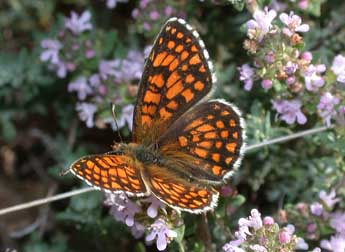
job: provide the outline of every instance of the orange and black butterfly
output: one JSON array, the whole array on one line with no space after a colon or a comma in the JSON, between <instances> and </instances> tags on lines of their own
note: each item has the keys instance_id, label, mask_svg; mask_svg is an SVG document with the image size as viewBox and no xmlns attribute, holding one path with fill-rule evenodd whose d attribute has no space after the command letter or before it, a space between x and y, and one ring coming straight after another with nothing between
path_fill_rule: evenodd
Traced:
<instances>
[{"instance_id":1,"label":"orange and black butterfly","mask_svg":"<svg viewBox=\"0 0 345 252\"><path fill-rule=\"evenodd\" d=\"M166 204L176 209L193 213L199 213L213 209L217 204L219 192L217 188L225 183L239 165L243 154L245 143L244 121L241 117L240 112L236 107L222 100L202 101L208 96L216 79L213 73L213 66L209 59L209 55L203 42L196 31L182 19L172 18L166 22L155 41L151 52L146 62L139 89L133 120L133 142L128 144L118 143L113 146L113 151L105 154L91 155L83 157L72 164L70 170L77 176L96 188L113 193L124 192L130 196L142 197L152 194Z\"/></svg>"}]
</instances>

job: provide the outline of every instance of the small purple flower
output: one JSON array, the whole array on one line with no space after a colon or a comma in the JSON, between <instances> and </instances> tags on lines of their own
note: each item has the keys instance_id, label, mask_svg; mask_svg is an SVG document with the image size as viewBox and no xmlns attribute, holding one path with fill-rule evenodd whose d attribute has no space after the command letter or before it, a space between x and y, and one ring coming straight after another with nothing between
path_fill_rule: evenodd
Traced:
<instances>
[{"instance_id":1,"label":"small purple flower","mask_svg":"<svg viewBox=\"0 0 345 252\"><path fill-rule=\"evenodd\" d=\"M173 7L170 6L166 6L164 10L165 15L168 17L172 15L174 11Z\"/></svg>"},{"instance_id":2,"label":"small purple flower","mask_svg":"<svg viewBox=\"0 0 345 252\"><path fill-rule=\"evenodd\" d=\"M93 74L89 79L90 86L94 88L96 88L100 86L101 84L101 80L99 75L97 74Z\"/></svg>"},{"instance_id":3,"label":"small purple flower","mask_svg":"<svg viewBox=\"0 0 345 252\"><path fill-rule=\"evenodd\" d=\"M251 216L250 216L247 218L240 218L238 222L239 226L245 226L253 228L255 230L256 230L260 229L263 225L261 217L261 215L257 209L252 209L251 212Z\"/></svg>"},{"instance_id":4,"label":"small purple flower","mask_svg":"<svg viewBox=\"0 0 345 252\"><path fill-rule=\"evenodd\" d=\"M61 61L56 64L51 64L53 65L48 66L48 68L56 72L57 76L60 78L65 78L67 74L68 68L66 63L62 61Z\"/></svg>"},{"instance_id":5,"label":"small purple flower","mask_svg":"<svg viewBox=\"0 0 345 252\"><path fill-rule=\"evenodd\" d=\"M270 10L269 12L267 8L263 11L259 10L255 11L253 15L254 19L250 20L247 22L247 26L248 30L247 33L250 39L255 39L261 42L265 35L270 32L270 30L272 26L272 22L276 16L277 14L275 10Z\"/></svg>"},{"instance_id":6,"label":"small purple flower","mask_svg":"<svg viewBox=\"0 0 345 252\"><path fill-rule=\"evenodd\" d=\"M337 55L334 59L332 65L331 70L335 73L337 77L337 81L345 84L345 57L342 55Z\"/></svg>"},{"instance_id":7,"label":"small purple flower","mask_svg":"<svg viewBox=\"0 0 345 252\"><path fill-rule=\"evenodd\" d=\"M323 208L322 204L319 203L319 202L315 202L310 205L310 210L313 215L317 216L321 216L323 212Z\"/></svg>"},{"instance_id":8,"label":"small purple flower","mask_svg":"<svg viewBox=\"0 0 345 252\"><path fill-rule=\"evenodd\" d=\"M120 2L124 3L128 2L128 0L106 0L106 4L107 8L112 9L113 9L118 5L116 4Z\"/></svg>"},{"instance_id":9,"label":"small purple flower","mask_svg":"<svg viewBox=\"0 0 345 252\"><path fill-rule=\"evenodd\" d=\"M150 197L143 201L146 202L151 203L147 210L147 215L152 218L153 218L157 217L158 213L158 209L161 208L163 209L164 208L164 204L156 197L152 195Z\"/></svg>"},{"instance_id":10,"label":"small purple flower","mask_svg":"<svg viewBox=\"0 0 345 252\"><path fill-rule=\"evenodd\" d=\"M288 75L291 75L295 73L298 68L298 64L294 63L290 61L289 60L285 66L285 70Z\"/></svg>"},{"instance_id":11,"label":"small purple flower","mask_svg":"<svg viewBox=\"0 0 345 252\"><path fill-rule=\"evenodd\" d=\"M94 125L94 119L93 121L94 114L97 110L97 106L91 103L87 103L83 102L84 103L77 103L76 108L77 112L78 110L79 117L81 120L86 122L86 126L91 129Z\"/></svg>"},{"instance_id":12,"label":"small purple flower","mask_svg":"<svg viewBox=\"0 0 345 252\"><path fill-rule=\"evenodd\" d=\"M308 250L309 246L305 241L303 238L299 237L298 238L298 239L295 249L300 250Z\"/></svg>"},{"instance_id":13,"label":"small purple flower","mask_svg":"<svg viewBox=\"0 0 345 252\"><path fill-rule=\"evenodd\" d=\"M155 21L159 19L160 17L160 15L158 11L156 10L154 10L150 12L150 16L151 20Z\"/></svg>"},{"instance_id":14,"label":"small purple flower","mask_svg":"<svg viewBox=\"0 0 345 252\"><path fill-rule=\"evenodd\" d=\"M337 234L337 235L330 237L332 238L328 241L329 240L322 240L320 245L321 247L330 251L337 252L344 252L345 250L345 236L343 235Z\"/></svg>"},{"instance_id":15,"label":"small purple flower","mask_svg":"<svg viewBox=\"0 0 345 252\"><path fill-rule=\"evenodd\" d=\"M148 242L153 241L155 238L158 251L162 251L166 249L168 243L170 243L173 239L177 237L177 233L169 228L169 227L166 222L162 219L158 219L150 226L149 230L151 231L146 237L146 242Z\"/></svg>"},{"instance_id":16,"label":"small purple flower","mask_svg":"<svg viewBox=\"0 0 345 252\"><path fill-rule=\"evenodd\" d=\"M340 211L336 212L331 215L330 224L337 232L341 234L345 237L345 212L338 212Z\"/></svg>"},{"instance_id":17,"label":"small purple flower","mask_svg":"<svg viewBox=\"0 0 345 252\"><path fill-rule=\"evenodd\" d=\"M272 51L268 52L265 56L265 61L270 64L272 64L275 60L276 56L274 52Z\"/></svg>"},{"instance_id":18,"label":"small purple flower","mask_svg":"<svg viewBox=\"0 0 345 252\"><path fill-rule=\"evenodd\" d=\"M264 79L261 83L262 87L266 90L268 90L272 88L273 84L272 80L266 79Z\"/></svg>"},{"instance_id":19,"label":"small purple flower","mask_svg":"<svg viewBox=\"0 0 345 252\"><path fill-rule=\"evenodd\" d=\"M84 99L88 96L86 95L92 94L92 90L90 86L88 85L87 80L85 77L79 77L78 79L68 84L68 91L71 92L76 91L78 96L78 99L81 100L86 100Z\"/></svg>"},{"instance_id":20,"label":"small purple flower","mask_svg":"<svg viewBox=\"0 0 345 252\"><path fill-rule=\"evenodd\" d=\"M290 76L286 79L286 83L287 85L291 85L295 83L296 81L296 77L294 76Z\"/></svg>"},{"instance_id":21,"label":"small purple flower","mask_svg":"<svg viewBox=\"0 0 345 252\"><path fill-rule=\"evenodd\" d=\"M242 240L233 240L235 241L230 241L230 242L225 244L222 248L223 251L226 252L245 252L245 250L243 250L243 249L239 247L243 242Z\"/></svg>"},{"instance_id":22,"label":"small purple flower","mask_svg":"<svg viewBox=\"0 0 345 252\"><path fill-rule=\"evenodd\" d=\"M71 17L65 20L65 27L70 30L73 34L78 35L87 30L91 30L92 28L92 24L90 23L91 15L90 11L84 11L79 17L78 14L76 12L72 11L71 13Z\"/></svg>"},{"instance_id":23,"label":"small purple flower","mask_svg":"<svg viewBox=\"0 0 345 252\"><path fill-rule=\"evenodd\" d=\"M130 200L124 192L123 193L111 194L106 194L106 197L105 204L111 206L110 212L114 217L116 220L124 223L128 226L131 227L135 224L135 220L134 218L135 214L140 212L141 210L139 206Z\"/></svg>"},{"instance_id":24,"label":"small purple flower","mask_svg":"<svg viewBox=\"0 0 345 252\"><path fill-rule=\"evenodd\" d=\"M244 82L245 83L244 88L246 91L250 91L252 89L255 73L254 69L249 66L249 64L245 64L238 68L238 69L240 73L240 80Z\"/></svg>"},{"instance_id":25,"label":"small purple flower","mask_svg":"<svg viewBox=\"0 0 345 252\"><path fill-rule=\"evenodd\" d=\"M41 61L46 62L46 61L50 61L53 64L58 64L60 61L59 56L59 52L62 47L62 44L57 40L50 39L46 39L41 41L41 47L45 49L41 54L40 57Z\"/></svg>"},{"instance_id":26,"label":"small purple flower","mask_svg":"<svg viewBox=\"0 0 345 252\"><path fill-rule=\"evenodd\" d=\"M315 223L311 223L307 225L307 229L308 233L312 233L316 232L317 228L317 225Z\"/></svg>"},{"instance_id":27,"label":"small purple flower","mask_svg":"<svg viewBox=\"0 0 345 252\"><path fill-rule=\"evenodd\" d=\"M303 114L301 110L302 104L300 100L295 99L290 101L286 100L281 100L273 101L273 106L276 111L280 114L280 119L284 121L289 124L293 124L297 120L298 125L299 124L304 124L308 121L307 120L306 116Z\"/></svg>"},{"instance_id":28,"label":"small purple flower","mask_svg":"<svg viewBox=\"0 0 345 252\"><path fill-rule=\"evenodd\" d=\"M258 244L253 244L255 245L251 245L249 246L251 250L255 251L256 252L267 252L267 249L265 247Z\"/></svg>"},{"instance_id":29,"label":"small purple flower","mask_svg":"<svg viewBox=\"0 0 345 252\"><path fill-rule=\"evenodd\" d=\"M317 107L319 111L320 116L323 118L327 126L330 126L331 124L331 118L335 116L336 116L336 113L335 106L340 103L340 99L332 95L331 93L327 92L321 96L320 102Z\"/></svg>"},{"instance_id":30,"label":"small purple flower","mask_svg":"<svg viewBox=\"0 0 345 252\"><path fill-rule=\"evenodd\" d=\"M291 36L296 32L305 32L309 31L309 25L305 24L302 24L302 21L300 17L292 12L291 11L289 15L285 13L280 14L279 19L280 17L281 22L284 23L287 27L288 28L283 28L283 33L290 37Z\"/></svg>"},{"instance_id":31,"label":"small purple flower","mask_svg":"<svg viewBox=\"0 0 345 252\"><path fill-rule=\"evenodd\" d=\"M132 17L134 18L138 18L140 13L138 8L134 8L136 9L133 9L132 13Z\"/></svg>"},{"instance_id":32,"label":"small purple flower","mask_svg":"<svg viewBox=\"0 0 345 252\"><path fill-rule=\"evenodd\" d=\"M311 64L307 69L304 74L306 89L309 91L318 91L319 88L323 86L325 82L321 75L320 74L324 72L326 69L325 65L321 64L319 65L315 65Z\"/></svg>"},{"instance_id":33,"label":"small purple flower","mask_svg":"<svg viewBox=\"0 0 345 252\"><path fill-rule=\"evenodd\" d=\"M340 201L340 198L336 198L336 193L334 189L328 194L324 191L320 191L319 196L319 197L322 201L328 208L332 209L336 203Z\"/></svg>"},{"instance_id":34,"label":"small purple flower","mask_svg":"<svg viewBox=\"0 0 345 252\"><path fill-rule=\"evenodd\" d=\"M126 124L128 124L129 129L132 130L133 116L134 110L134 106L131 104L124 106L122 109L121 117L118 123L119 127L121 126L119 125L123 125L122 127Z\"/></svg>"},{"instance_id":35,"label":"small purple flower","mask_svg":"<svg viewBox=\"0 0 345 252\"><path fill-rule=\"evenodd\" d=\"M99 71L101 78L105 80L109 78L108 77L112 76L116 76L119 72L117 69L120 65L120 61L118 60L110 60L112 61L101 60L99 66Z\"/></svg>"}]
</instances>

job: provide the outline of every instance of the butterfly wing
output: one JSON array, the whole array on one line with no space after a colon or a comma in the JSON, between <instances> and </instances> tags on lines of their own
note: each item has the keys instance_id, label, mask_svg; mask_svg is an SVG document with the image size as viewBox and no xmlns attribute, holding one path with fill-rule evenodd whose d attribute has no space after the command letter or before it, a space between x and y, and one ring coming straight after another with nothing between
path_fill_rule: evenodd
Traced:
<instances>
[{"instance_id":1,"label":"butterfly wing","mask_svg":"<svg viewBox=\"0 0 345 252\"><path fill-rule=\"evenodd\" d=\"M244 151L245 143L245 130L244 121L241 117L239 110L234 106L221 100L215 100L200 104L195 107L176 121L158 140L158 144L163 154L172 159L180 159L184 157L200 171L194 169L194 178L198 174L207 173L212 177L216 177L221 181L229 177L239 165ZM185 154L183 157L180 152Z\"/></svg>"},{"instance_id":2,"label":"butterfly wing","mask_svg":"<svg viewBox=\"0 0 345 252\"><path fill-rule=\"evenodd\" d=\"M83 157L72 164L70 168L71 172L81 179L85 181L90 185L95 187L95 188L104 190L107 192L125 192L129 195L144 196L147 191L145 186L141 178L140 172L133 164L130 158L124 155L114 155L103 154L99 155L91 155Z\"/></svg>"},{"instance_id":3,"label":"butterfly wing","mask_svg":"<svg viewBox=\"0 0 345 252\"><path fill-rule=\"evenodd\" d=\"M217 204L219 194L217 190L210 186L199 185L198 181L190 181L179 174L174 173L171 169L164 167L155 165L151 165L145 168L148 175L145 180L149 187L151 192L159 199L171 207L178 210L194 213L199 213L212 210Z\"/></svg>"},{"instance_id":4,"label":"butterfly wing","mask_svg":"<svg viewBox=\"0 0 345 252\"><path fill-rule=\"evenodd\" d=\"M146 62L143 74L140 83L137 101L134 112L133 133L133 140L137 143L149 144L153 142L178 118L185 112L209 93L216 76L212 76L213 66L209 60L209 56L201 39L196 31L182 19L170 18L163 27L155 41L151 52Z\"/></svg>"}]
</instances>

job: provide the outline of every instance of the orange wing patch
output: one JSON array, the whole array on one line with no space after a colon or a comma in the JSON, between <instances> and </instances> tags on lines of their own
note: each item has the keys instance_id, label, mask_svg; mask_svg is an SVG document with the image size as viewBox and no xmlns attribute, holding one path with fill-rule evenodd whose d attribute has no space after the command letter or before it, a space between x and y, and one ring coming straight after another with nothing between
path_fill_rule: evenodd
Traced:
<instances>
[{"instance_id":1,"label":"orange wing patch","mask_svg":"<svg viewBox=\"0 0 345 252\"><path fill-rule=\"evenodd\" d=\"M212 84L215 80L212 74L212 65L209 61L209 57L204 47L204 43L200 39L198 33L194 30L182 20L178 19L172 19L164 25L155 42L152 50L146 64L140 85L137 103L135 107L135 113L133 131L134 142L148 144L153 142L175 121L185 112L204 97L211 90Z\"/></svg>"},{"instance_id":2,"label":"orange wing patch","mask_svg":"<svg viewBox=\"0 0 345 252\"><path fill-rule=\"evenodd\" d=\"M162 151L168 153L173 153L170 151L181 151L190 155L196 167L220 179L226 178L230 176L235 167L239 164L244 147L244 125L237 109L226 103L218 101L213 101L199 105L183 116L163 135L159 141Z\"/></svg>"},{"instance_id":3,"label":"orange wing patch","mask_svg":"<svg viewBox=\"0 0 345 252\"><path fill-rule=\"evenodd\" d=\"M130 195L143 196L146 192L145 186L140 176L140 173L134 166L130 165L130 160L128 156L114 155L106 155L92 155L81 158L72 164L70 169L75 175L84 180L89 184L99 189L102 189L108 192L112 192L123 191Z\"/></svg>"}]
</instances>

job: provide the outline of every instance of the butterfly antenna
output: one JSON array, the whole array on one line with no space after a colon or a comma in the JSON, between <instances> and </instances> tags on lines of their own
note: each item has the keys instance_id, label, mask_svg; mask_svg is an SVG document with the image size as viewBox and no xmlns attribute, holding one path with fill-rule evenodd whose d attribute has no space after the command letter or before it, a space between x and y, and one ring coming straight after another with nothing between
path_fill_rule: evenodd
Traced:
<instances>
[{"instance_id":1,"label":"butterfly antenna","mask_svg":"<svg viewBox=\"0 0 345 252\"><path fill-rule=\"evenodd\" d=\"M111 108L112 114L115 124L118 135L121 143L123 142L123 140L119 130L118 124L116 119L116 115L115 106L117 106L113 103L111 103Z\"/></svg>"},{"instance_id":2,"label":"butterfly antenna","mask_svg":"<svg viewBox=\"0 0 345 252\"><path fill-rule=\"evenodd\" d=\"M69 168L65 170L62 170L59 174L59 176L64 176L70 172L71 168Z\"/></svg>"}]
</instances>

